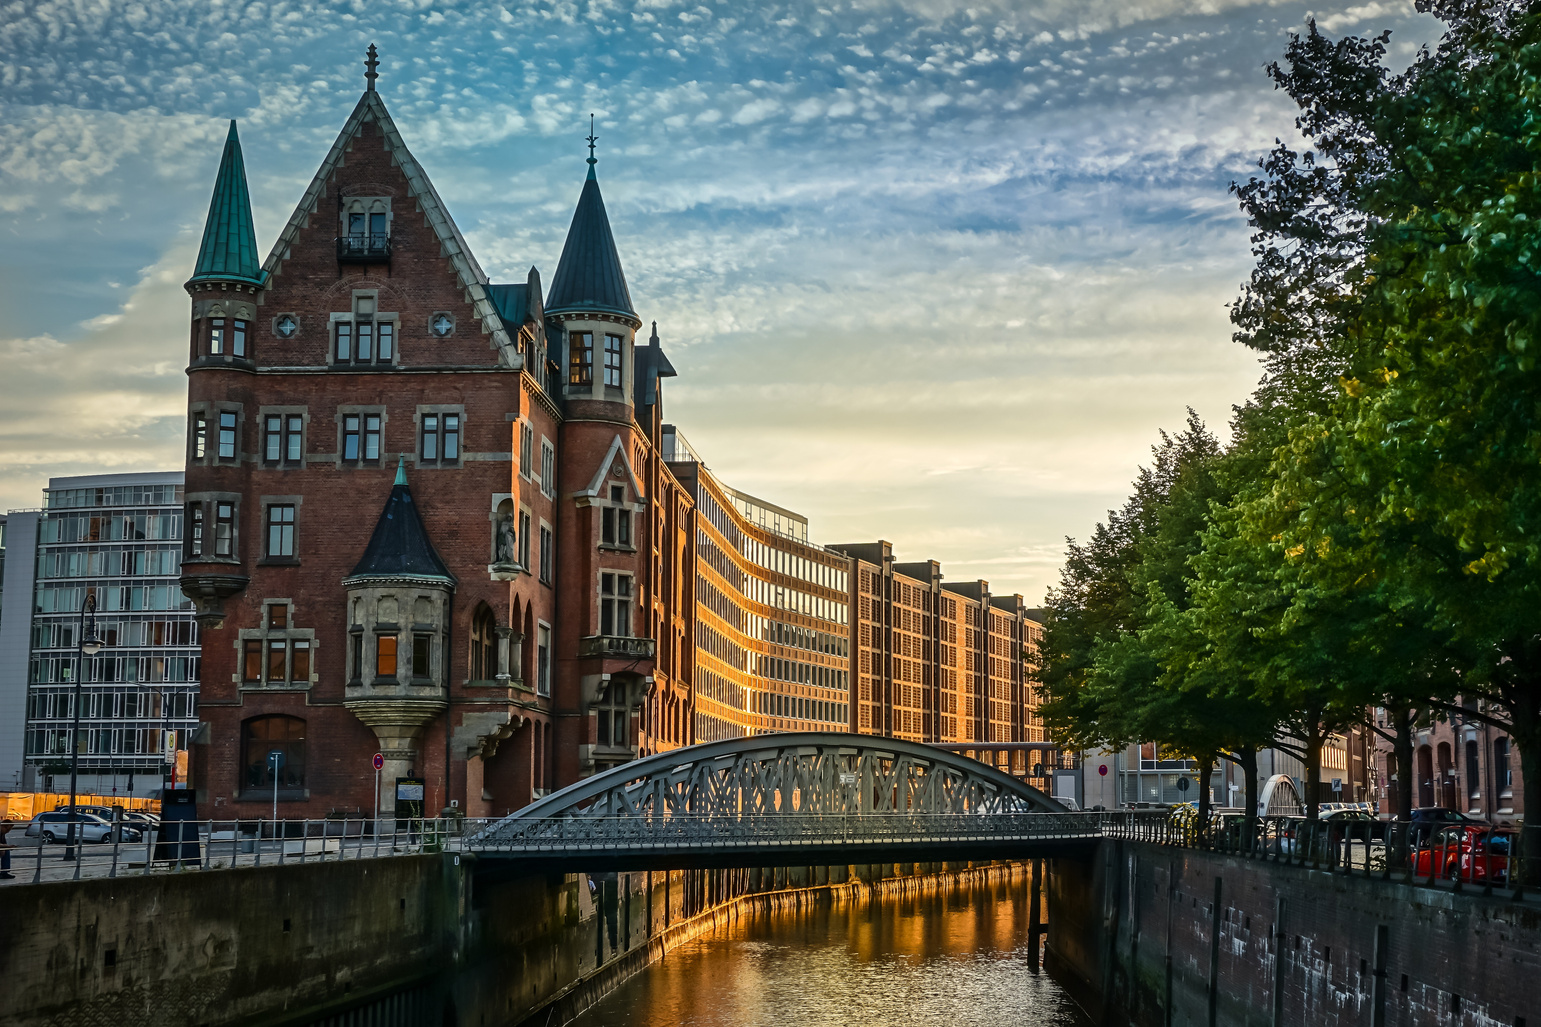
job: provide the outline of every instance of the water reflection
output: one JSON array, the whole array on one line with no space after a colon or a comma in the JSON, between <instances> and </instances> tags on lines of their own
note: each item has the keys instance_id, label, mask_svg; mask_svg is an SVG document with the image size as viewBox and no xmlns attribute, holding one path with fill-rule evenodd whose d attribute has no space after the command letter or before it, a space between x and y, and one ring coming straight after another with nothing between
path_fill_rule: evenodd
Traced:
<instances>
[{"instance_id":1,"label":"water reflection","mask_svg":"<svg viewBox=\"0 0 1541 1027\"><path fill-rule=\"evenodd\" d=\"M817 909L752 918L683 946L617 990L575 1023L581 1027L805 1027L897 1027L901 1025L1085 1027L1089 1024L1050 977L1029 971L1026 877L1013 881L870 903L823 903Z\"/></svg>"}]
</instances>

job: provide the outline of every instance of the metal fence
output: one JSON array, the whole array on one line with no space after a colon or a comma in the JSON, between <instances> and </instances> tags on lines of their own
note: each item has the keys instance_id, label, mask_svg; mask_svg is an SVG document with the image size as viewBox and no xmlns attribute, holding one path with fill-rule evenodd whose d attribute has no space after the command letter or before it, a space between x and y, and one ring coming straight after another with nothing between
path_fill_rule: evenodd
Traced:
<instances>
[{"instance_id":1,"label":"metal fence","mask_svg":"<svg viewBox=\"0 0 1541 1027\"><path fill-rule=\"evenodd\" d=\"M1238 857L1362 877L1503 896L1518 901L1533 897L1523 883L1528 880L1520 833L1477 823L1441 823L1368 820L1308 820L1299 816L1270 816L1253 819L1250 833L1246 817L1231 814L1214 814L1201 832L1190 807L1186 816L1180 810L1104 813L1103 836L1219 852Z\"/></svg>"},{"instance_id":2,"label":"metal fence","mask_svg":"<svg viewBox=\"0 0 1541 1027\"><path fill-rule=\"evenodd\" d=\"M468 852L549 859L606 852L699 854L705 852L753 854L762 865L776 865L779 851L794 859L797 849L848 850L852 862L863 862L863 851L906 846L959 847L961 858L977 858L997 843L1004 853L1023 843L1087 841L1114 838L1222 853L1236 857L1377 879L1529 899L1519 834L1477 824L1449 825L1362 820L1335 821L1273 816L1252 820L1230 813L1213 815L1202 830L1190 806L1171 810L1061 813L950 814L907 813L702 815L558 817L523 820L456 818L412 820L210 820L119 826L106 841L69 845L22 836L20 823L10 834L12 884L380 858L417 853Z\"/></svg>"},{"instance_id":3,"label":"metal fence","mask_svg":"<svg viewBox=\"0 0 1541 1027\"><path fill-rule=\"evenodd\" d=\"M466 832L481 832L491 821L451 818L395 821L362 819L290 820L214 820L171 822L115 828L110 838L101 842L77 842L72 849L64 840L50 841L22 836L20 824L9 835L12 879L1 883L29 883L299 863L368 859L399 855L461 850Z\"/></svg>"}]
</instances>

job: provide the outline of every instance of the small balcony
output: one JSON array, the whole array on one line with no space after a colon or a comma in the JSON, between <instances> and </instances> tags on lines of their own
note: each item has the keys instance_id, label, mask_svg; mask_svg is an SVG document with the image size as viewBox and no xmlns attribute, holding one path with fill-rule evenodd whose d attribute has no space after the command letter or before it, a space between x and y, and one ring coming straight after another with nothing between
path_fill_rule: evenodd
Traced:
<instances>
[{"instance_id":1,"label":"small balcony","mask_svg":"<svg viewBox=\"0 0 1541 1027\"><path fill-rule=\"evenodd\" d=\"M590 657L648 659L654 659L656 651L655 639L649 638L605 635L586 636L579 640L578 653L579 658Z\"/></svg>"},{"instance_id":2,"label":"small balcony","mask_svg":"<svg viewBox=\"0 0 1541 1027\"><path fill-rule=\"evenodd\" d=\"M339 263L370 264L389 264L391 259L391 241L388 234L363 233L344 235L336 238L337 259Z\"/></svg>"}]
</instances>

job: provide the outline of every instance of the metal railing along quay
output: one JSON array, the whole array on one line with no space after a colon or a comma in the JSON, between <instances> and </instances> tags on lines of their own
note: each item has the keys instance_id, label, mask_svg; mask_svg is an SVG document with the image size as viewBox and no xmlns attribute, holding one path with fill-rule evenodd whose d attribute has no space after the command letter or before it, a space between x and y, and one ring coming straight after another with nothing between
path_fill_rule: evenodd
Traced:
<instances>
[{"instance_id":1,"label":"metal railing along quay","mask_svg":"<svg viewBox=\"0 0 1541 1027\"><path fill-rule=\"evenodd\" d=\"M66 859L67 845L10 834L13 878L0 885L380 858L421 853L464 852L493 857L556 859L608 853L742 854L755 856L754 865L776 865L778 851L795 860L798 850L849 851L851 862L861 863L864 850L958 845L961 858L982 858L993 844L1006 850L1027 843L1069 843L1111 838L1219 853L1239 858L1369 878L1534 901L1535 890L1522 887L1520 834L1479 824L1443 825L1367 820L1306 820L1301 817L1257 817L1249 834L1245 817L1230 813L1214 814L1201 832L1192 809L1056 813L762 813L731 816L676 813L664 816L624 815L484 819L451 818L402 821L361 819L185 821L152 825L136 840L119 831L106 842L76 843L77 859Z\"/></svg>"},{"instance_id":2,"label":"metal railing along quay","mask_svg":"<svg viewBox=\"0 0 1541 1027\"><path fill-rule=\"evenodd\" d=\"M1369 819L1308 821L1303 816L1267 816L1254 819L1249 834L1246 817L1232 813L1214 813L1202 832L1190 807L1186 816L1169 810L1104 813L1103 836L1204 850L1246 859L1374 879L1502 897L1517 902L1541 897L1521 883L1527 879L1520 832L1476 822L1455 823L1405 822Z\"/></svg>"},{"instance_id":3,"label":"metal railing along quay","mask_svg":"<svg viewBox=\"0 0 1541 1027\"><path fill-rule=\"evenodd\" d=\"M290 820L217 820L166 822L137 831L114 830L111 838L101 842L76 842L74 859L67 858L70 847L63 841L50 842L21 836L21 824L10 832L12 880L0 880L0 885L277 865L378 858L401 855L460 850L465 830L479 830L491 822L451 818L402 821L360 819Z\"/></svg>"}]
</instances>

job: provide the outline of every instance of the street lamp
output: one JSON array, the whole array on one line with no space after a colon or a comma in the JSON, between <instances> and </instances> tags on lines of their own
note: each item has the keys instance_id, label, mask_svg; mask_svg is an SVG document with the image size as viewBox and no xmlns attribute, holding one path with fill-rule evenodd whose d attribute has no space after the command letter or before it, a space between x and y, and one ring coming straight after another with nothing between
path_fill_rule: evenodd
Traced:
<instances>
[{"instance_id":1,"label":"street lamp","mask_svg":"<svg viewBox=\"0 0 1541 1027\"><path fill-rule=\"evenodd\" d=\"M104 642L97 636L95 619L96 603L94 589L88 588L81 608L79 638L73 702L73 719L71 737L71 767L69 816L64 860L73 861L76 857L76 825L79 815L76 809L79 751L79 729L82 698L82 682L84 675L84 657L94 656L103 648Z\"/></svg>"}]
</instances>

